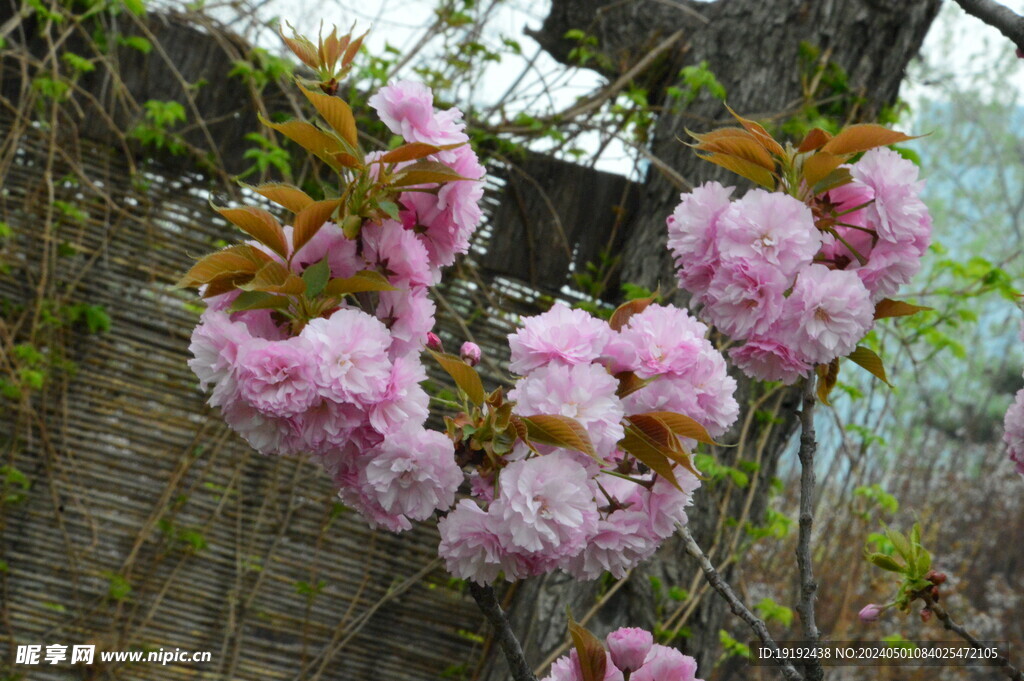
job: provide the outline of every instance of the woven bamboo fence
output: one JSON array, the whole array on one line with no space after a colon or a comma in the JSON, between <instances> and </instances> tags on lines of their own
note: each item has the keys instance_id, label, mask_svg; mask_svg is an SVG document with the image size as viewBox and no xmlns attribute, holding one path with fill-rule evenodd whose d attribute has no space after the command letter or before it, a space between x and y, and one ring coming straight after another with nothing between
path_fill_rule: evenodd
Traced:
<instances>
[{"instance_id":1,"label":"woven bamboo fence","mask_svg":"<svg viewBox=\"0 0 1024 681\"><path fill-rule=\"evenodd\" d=\"M8 385L32 383L33 369L46 375L40 384L0 399L0 530L0 599L0 677L38 679L470 679L491 647L482 619L460 585L449 579L436 557L437 531L430 523L400 535L374 531L336 500L329 481L319 470L298 460L262 457L229 431L207 406L188 367L188 337L199 312L194 295L170 287L194 257L237 235L209 209L208 199L233 191L222 173L203 171L195 159L153 155L117 135L139 118L139 106L122 106L109 95L113 74L123 95L142 102L157 92L195 107L208 132L193 125L183 136L201 148L204 139L216 139L225 168L237 173L241 134L257 128L241 87L223 76L227 64L247 48L228 33L173 17L152 17L135 27L161 48L143 57L127 48L115 49L104 73L84 77L61 103L33 96L32 68L44 74L48 55L59 60L62 50L84 51L86 40L72 30L62 44L42 40L32 18L18 17L16 4L0 9L0 22L16 25L3 56L0 219L12 232L0 245L0 375ZM559 295L572 269L594 256L594 244L611 239L633 194L623 179L536 158L515 171L497 169L487 201L489 221L437 297L441 335L451 344L470 338L483 345L493 383L502 367L505 339L520 314L533 314ZM17 645L95 644L94 664L20 665L14 662ZM206 663L99 663L99 651L211 651ZM215 77L226 86L189 100L180 85ZM584 213L567 208L584 185L594 197ZM87 328L97 308L110 318L110 330ZM282 103L279 91L269 87L261 101ZM556 177L568 178L556 193L544 192Z\"/></svg>"}]
</instances>

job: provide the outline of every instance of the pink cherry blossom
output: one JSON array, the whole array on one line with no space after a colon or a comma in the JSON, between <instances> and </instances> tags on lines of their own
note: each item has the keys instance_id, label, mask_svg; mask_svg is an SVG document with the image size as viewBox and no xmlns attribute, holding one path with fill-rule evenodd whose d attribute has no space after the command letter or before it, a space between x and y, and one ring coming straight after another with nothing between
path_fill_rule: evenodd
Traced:
<instances>
[{"instance_id":1,"label":"pink cherry blossom","mask_svg":"<svg viewBox=\"0 0 1024 681\"><path fill-rule=\"evenodd\" d=\"M667 373L683 374L695 364L699 356L711 347L704 337L707 327L689 315L685 309L651 303L645 310L632 316L627 325L610 344L609 351L620 359L629 356L635 357L635 364L624 368L633 369L639 377L646 378ZM621 350L623 343L632 349L628 352Z\"/></svg>"},{"instance_id":2,"label":"pink cherry blossom","mask_svg":"<svg viewBox=\"0 0 1024 681\"><path fill-rule=\"evenodd\" d=\"M798 278L791 295L787 298L780 324L780 331L793 349L806 361L816 363L827 363L854 350L858 343L872 326L874 309L869 293L855 272L829 269L821 265L812 265L804 270Z\"/></svg>"},{"instance_id":3,"label":"pink cherry blossom","mask_svg":"<svg viewBox=\"0 0 1024 681\"><path fill-rule=\"evenodd\" d=\"M303 338L294 338L287 341L267 341L253 338L239 347L236 359L236 371L239 396L248 404L262 413L270 416L287 417L306 411L320 399L315 378L316 369L311 357L310 348Z\"/></svg>"},{"instance_id":4,"label":"pink cherry blossom","mask_svg":"<svg viewBox=\"0 0 1024 681\"><path fill-rule=\"evenodd\" d=\"M791 277L810 262L821 246L821 236L815 225L811 210L799 200L785 194L754 189L732 204L721 216L718 223L718 247L722 261L739 258L763 261L776 267L785 277Z\"/></svg>"},{"instance_id":5,"label":"pink cherry blossom","mask_svg":"<svg viewBox=\"0 0 1024 681\"><path fill-rule=\"evenodd\" d=\"M1017 472L1024 476L1024 389L1016 393L1015 400L1006 413L1004 420L1004 433L1003 440L1007 444L1009 457L1014 464Z\"/></svg>"},{"instance_id":6,"label":"pink cherry blossom","mask_svg":"<svg viewBox=\"0 0 1024 681\"><path fill-rule=\"evenodd\" d=\"M586 429L598 455L603 457L611 454L624 435L621 423L624 414L622 402L616 394L619 382L600 365L582 364L568 366L560 364L549 364L534 371L517 381L515 388L509 394L509 399L517 402L515 413L524 416L544 414L555 414L575 419Z\"/></svg>"},{"instance_id":7,"label":"pink cherry blossom","mask_svg":"<svg viewBox=\"0 0 1024 681\"><path fill-rule=\"evenodd\" d=\"M466 142L468 138L463 131L465 124L461 122L462 114L455 109L444 112L435 112L433 105L433 95L431 89L423 84L411 81L397 81L383 87L368 100L369 105L377 111L378 115L393 133L400 135L408 142L420 142L438 145Z\"/></svg>"},{"instance_id":8,"label":"pink cherry blossom","mask_svg":"<svg viewBox=\"0 0 1024 681\"><path fill-rule=\"evenodd\" d=\"M431 269L427 250L414 233L405 229L401 223L393 220L387 220L378 225L366 225L361 232L365 258L371 263L384 272L390 283L397 286L427 286L437 283Z\"/></svg>"},{"instance_id":9,"label":"pink cherry blossom","mask_svg":"<svg viewBox=\"0 0 1024 681\"><path fill-rule=\"evenodd\" d=\"M696 678L697 664L694 658L685 655L676 649L654 643L642 667L631 676L631 681L700 681Z\"/></svg>"},{"instance_id":10,"label":"pink cherry blossom","mask_svg":"<svg viewBox=\"0 0 1024 681\"><path fill-rule=\"evenodd\" d=\"M873 226L881 239L893 242L905 242L920 226L923 216L927 214L927 209L918 196L924 183L918 182L918 167L891 149L882 147L867 151L857 163L850 167L851 174L856 181L870 187L875 199L865 210L869 224Z\"/></svg>"},{"instance_id":11,"label":"pink cherry blossom","mask_svg":"<svg viewBox=\"0 0 1024 681\"><path fill-rule=\"evenodd\" d=\"M606 639L608 651L615 666L623 672L634 672L642 667L653 646L653 635L644 629L624 627L609 633Z\"/></svg>"},{"instance_id":12,"label":"pink cherry blossom","mask_svg":"<svg viewBox=\"0 0 1024 681\"><path fill-rule=\"evenodd\" d=\"M703 312L720 330L735 338L744 338L750 335L764 332L778 319L784 299L784 292L790 287L790 281L779 269L760 259L738 259L726 260L720 267L711 281L705 297L706 305Z\"/></svg>"},{"instance_id":13,"label":"pink cherry blossom","mask_svg":"<svg viewBox=\"0 0 1024 681\"><path fill-rule=\"evenodd\" d=\"M415 356L402 356L394 360L386 388L380 399L372 404L369 409L369 423L380 433L387 434L400 429L407 424L421 424L426 421L428 414L429 397L420 384L428 378L423 364Z\"/></svg>"},{"instance_id":14,"label":"pink cherry blossom","mask_svg":"<svg viewBox=\"0 0 1024 681\"><path fill-rule=\"evenodd\" d=\"M381 399L386 391L391 373L391 364L386 353L392 339L386 327L377 319L359 310L351 309L339 309L328 318L318 318L310 321L300 334L307 340L317 360L317 382L322 396L337 401L355 401L365 404L371 404Z\"/></svg>"},{"instance_id":15,"label":"pink cherry blossom","mask_svg":"<svg viewBox=\"0 0 1024 681\"><path fill-rule=\"evenodd\" d=\"M442 433L414 426L392 433L370 453L364 474L367 485L375 492L378 503L386 512L419 521L426 520L436 510L445 510L453 506L455 493L463 479L462 471L455 462L453 443Z\"/></svg>"},{"instance_id":16,"label":"pink cherry blossom","mask_svg":"<svg viewBox=\"0 0 1024 681\"><path fill-rule=\"evenodd\" d=\"M798 378L807 376L812 366L802 360L791 348L777 340L779 335L777 331L771 331L763 336L752 337L743 345L730 349L729 356L737 366L749 376L762 381L779 381L788 385L794 383Z\"/></svg>"},{"instance_id":17,"label":"pink cherry blossom","mask_svg":"<svg viewBox=\"0 0 1024 681\"><path fill-rule=\"evenodd\" d=\"M511 353L510 371L521 375L553 362L569 365L590 363L598 359L614 333L605 321L594 317L584 310L574 310L559 301L546 312L526 319L521 329L508 336Z\"/></svg>"},{"instance_id":18,"label":"pink cherry blossom","mask_svg":"<svg viewBox=\"0 0 1024 681\"><path fill-rule=\"evenodd\" d=\"M441 539L439 554L445 561L447 570L457 578L470 580L482 585L493 583L501 572L510 581L526 576L525 566L519 557L504 548L509 541L501 518L482 509L473 500L463 499L454 509L438 522L438 529Z\"/></svg>"},{"instance_id":19,"label":"pink cherry blossom","mask_svg":"<svg viewBox=\"0 0 1024 681\"><path fill-rule=\"evenodd\" d=\"M722 186L719 182L709 182L695 188L692 192L681 194L681 201L667 221L668 229L668 247L672 253L678 266L681 285L692 292L700 299L707 288L718 266L717 238L717 225L720 217L730 205L730 196L735 188Z\"/></svg>"},{"instance_id":20,"label":"pink cherry blossom","mask_svg":"<svg viewBox=\"0 0 1024 681\"><path fill-rule=\"evenodd\" d=\"M535 553L543 552L550 557L573 555L579 551L596 528L598 516L597 507L586 469L569 456L561 452L510 463L499 475L499 497L491 506L491 511L501 518L508 531L511 545L524 552Z\"/></svg>"}]
</instances>

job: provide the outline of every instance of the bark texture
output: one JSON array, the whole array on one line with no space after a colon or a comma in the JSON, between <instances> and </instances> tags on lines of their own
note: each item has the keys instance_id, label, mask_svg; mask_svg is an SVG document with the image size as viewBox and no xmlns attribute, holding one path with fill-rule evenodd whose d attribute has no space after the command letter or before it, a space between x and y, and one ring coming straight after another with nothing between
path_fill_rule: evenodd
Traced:
<instances>
[{"instance_id":1,"label":"bark texture","mask_svg":"<svg viewBox=\"0 0 1024 681\"><path fill-rule=\"evenodd\" d=\"M614 69L604 71L609 78L626 69L666 36L682 28L686 35L646 81L652 103L662 101L664 88L675 83L680 67L704 61L726 89L730 106L744 116L781 122L802 108L808 73L801 70L801 43L806 43L846 72L851 94L848 116L851 121L873 120L884 106L894 103L907 65L917 53L941 0L718 0L712 4L681 0L555 0L541 30L528 32L556 58L565 61L575 44L562 38L569 29L581 29L596 37ZM756 524L763 516L770 481L780 455L795 428L799 396L796 390L782 394L779 404L784 418L767 432L754 423L748 442L764 441L760 472L751 476L752 492L722 483L708 485L698 492L690 517L692 534L718 567L729 555L731 545L713 547L728 517L741 517L745 509ZM598 584L577 583L559 574L520 585L514 595L510 615L528 656L537 665L564 641L566 603L578 620L594 605L601 589ZM675 288L671 259L666 247L665 219L679 200L679 189L652 166L641 191L639 208L625 227L622 279L651 287ZM678 542L669 542L654 559L638 568L588 625L599 634L620 626L653 626L659 602L649 579L656 576L664 586L689 587L697 569ZM737 185L737 177L700 160L678 140L686 137L685 128L704 131L730 120L722 102L703 94L682 111L665 108L655 127L649 150L694 185L713 179ZM726 604L713 593L704 596L686 623L690 633L682 647L697 658L703 677L709 677L718 652L718 637L727 613ZM757 398L759 388L741 379L737 397L744 408ZM754 455L727 448L714 453L725 462ZM501 660L483 678L493 681L507 677ZM729 566L722 573L734 585L738 577ZM661 603L663 617L679 604ZM795 564L789 568L796 587ZM736 432L747 416L741 413Z\"/></svg>"}]
</instances>

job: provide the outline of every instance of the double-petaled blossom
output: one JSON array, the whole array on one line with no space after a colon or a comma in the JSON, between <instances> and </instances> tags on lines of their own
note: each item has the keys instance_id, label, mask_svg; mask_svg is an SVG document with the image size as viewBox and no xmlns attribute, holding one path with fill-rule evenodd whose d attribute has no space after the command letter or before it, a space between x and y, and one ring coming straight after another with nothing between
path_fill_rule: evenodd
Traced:
<instances>
[{"instance_id":1,"label":"double-petaled blossom","mask_svg":"<svg viewBox=\"0 0 1024 681\"><path fill-rule=\"evenodd\" d=\"M628 673L630 679L642 681L701 681L696 678L697 664L694 659L673 648L654 643L652 633L636 628L621 628L608 634L605 640L607 647L606 656L607 660L604 681L621 681ZM579 681L583 679L577 651L573 649L570 654L559 658L552 664L549 675L541 681Z\"/></svg>"},{"instance_id":2,"label":"double-petaled blossom","mask_svg":"<svg viewBox=\"0 0 1024 681\"><path fill-rule=\"evenodd\" d=\"M733 188L710 182L685 195L667 222L670 248L675 258L681 285L689 291L703 318L734 339L747 342L732 348L729 353L739 368L754 378L791 383L810 372L814 364L825 364L852 351L873 325L873 304L896 293L919 269L922 256L930 241L931 219L919 195L923 184L918 180L917 167L890 149L878 148L866 152L855 164L844 166L851 180L803 202L785 193L754 189L738 200L729 200Z\"/></svg>"}]
</instances>

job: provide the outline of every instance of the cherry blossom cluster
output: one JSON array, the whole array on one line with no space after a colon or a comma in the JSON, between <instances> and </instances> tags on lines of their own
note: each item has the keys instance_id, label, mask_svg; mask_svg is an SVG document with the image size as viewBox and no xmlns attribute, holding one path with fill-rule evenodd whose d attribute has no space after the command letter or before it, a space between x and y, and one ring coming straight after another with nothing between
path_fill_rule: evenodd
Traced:
<instances>
[{"instance_id":1,"label":"cherry blossom cluster","mask_svg":"<svg viewBox=\"0 0 1024 681\"><path fill-rule=\"evenodd\" d=\"M696 678L697 664L694 658L683 654L676 649L654 643L650 632L637 628L621 628L608 634L605 641L607 649L604 681L700 681ZM561 657L553 663L548 676L542 681L578 681L583 678L577 650L573 649L569 655Z\"/></svg>"},{"instance_id":2,"label":"cherry blossom cluster","mask_svg":"<svg viewBox=\"0 0 1024 681\"><path fill-rule=\"evenodd\" d=\"M453 443L441 433L425 430L429 399L420 384L426 377L419 355L434 324L435 304L428 298L428 287L439 280L441 267L451 264L457 254L467 250L470 237L480 219L481 181L454 181L435 191L410 191L400 194L398 220L365 221L352 239L334 222L325 223L297 252L293 252L291 227L285 228L288 245L287 259L259 244L249 242L299 275L326 258L332 278L351 278L364 271L382 274L392 288L346 300L297 329L270 309L231 311L237 290L207 299L208 306L192 336L190 365L204 389L211 388L210 404L221 409L227 423L262 454L310 455L331 473L345 502L360 511L372 525L400 532L437 511L450 508L463 476L454 459ZM434 111L431 90L417 83L399 82L383 88L369 100L389 129L409 142L462 146L441 150L429 158L468 178L481 179L485 172L469 144L459 110Z\"/></svg>"},{"instance_id":3,"label":"cherry blossom cluster","mask_svg":"<svg viewBox=\"0 0 1024 681\"><path fill-rule=\"evenodd\" d=\"M845 166L853 180L804 201L784 193L754 189L736 201L731 198L734 189L711 181L686 194L668 221L669 247L676 261L681 286L693 294L693 304L702 306L701 315L726 334L745 343L730 350L730 357L746 373L754 378L791 383L808 373L813 365L825 364L852 351L873 325L874 303L893 294L917 272L930 239L931 218L919 195L921 187L915 165L888 148L868 150L857 163Z\"/></svg>"},{"instance_id":4,"label":"cherry blossom cluster","mask_svg":"<svg viewBox=\"0 0 1024 681\"><path fill-rule=\"evenodd\" d=\"M1004 441L1008 447L1009 458L1013 462L1018 473L1024 476L1024 388L1016 393L1015 401L1008 409L1004 418ZM1021 326L1020 339L1024 342L1024 325Z\"/></svg>"},{"instance_id":5,"label":"cherry blossom cluster","mask_svg":"<svg viewBox=\"0 0 1024 681\"><path fill-rule=\"evenodd\" d=\"M618 577L650 555L687 520L685 511L700 480L680 466L674 470L678 486L642 467L619 446L624 434L624 417L657 410L684 413L718 436L738 417L734 380L727 375L725 361L705 337L706 327L679 308L650 305L616 332L607 322L559 303L543 314L525 320L523 328L510 336L511 370L521 375L510 395L517 415L553 414L572 418L586 431L596 456L550 445L518 443L498 466L480 467L471 475L472 498L463 499L440 523L440 552L451 574L483 584L493 583L501 573L510 581L561 569L580 579L594 579L606 571ZM618 373L630 371L649 383L621 398Z\"/></svg>"}]
</instances>

